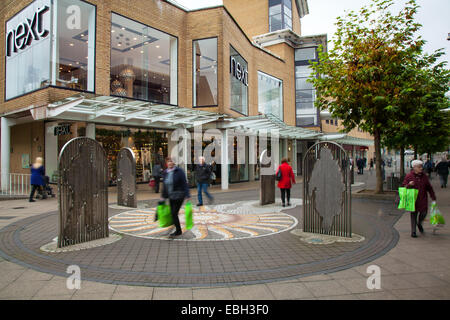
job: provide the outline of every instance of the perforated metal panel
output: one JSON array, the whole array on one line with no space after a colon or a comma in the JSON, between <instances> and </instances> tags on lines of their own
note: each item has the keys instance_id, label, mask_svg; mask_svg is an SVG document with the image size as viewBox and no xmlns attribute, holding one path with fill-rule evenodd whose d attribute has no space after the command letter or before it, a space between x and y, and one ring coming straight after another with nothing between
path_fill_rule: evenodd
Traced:
<instances>
[{"instance_id":1,"label":"perforated metal panel","mask_svg":"<svg viewBox=\"0 0 450 320\"><path fill-rule=\"evenodd\" d=\"M320 142L309 148L303 160L304 172L304 186L303 199L304 231L307 232L340 236L347 237L351 237L352 232L351 227L351 175L348 156L344 149L338 144L331 142Z\"/></svg>"},{"instance_id":2,"label":"perforated metal panel","mask_svg":"<svg viewBox=\"0 0 450 320\"><path fill-rule=\"evenodd\" d=\"M93 240L108 237L109 233L108 228L108 175L106 155L101 145L95 140L85 137L80 137L71 140L65 144L60 153L58 168L59 173L58 188L59 216L59 228L58 247L62 247Z\"/></svg>"},{"instance_id":3,"label":"perforated metal panel","mask_svg":"<svg viewBox=\"0 0 450 320\"><path fill-rule=\"evenodd\" d=\"M133 152L130 148L122 148L118 154L117 165L117 192L118 200L117 198L118 205L137 208L136 187L136 163L135 156Z\"/></svg>"}]
</instances>

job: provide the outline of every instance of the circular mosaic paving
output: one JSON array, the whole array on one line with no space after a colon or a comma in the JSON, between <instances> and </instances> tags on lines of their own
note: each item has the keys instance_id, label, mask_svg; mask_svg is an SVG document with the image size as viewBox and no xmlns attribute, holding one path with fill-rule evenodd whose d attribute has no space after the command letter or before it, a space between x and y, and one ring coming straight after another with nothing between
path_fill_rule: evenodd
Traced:
<instances>
[{"instance_id":1,"label":"circular mosaic paving","mask_svg":"<svg viewBox=\"0 0 450 320\"><path fill-rule=\"evenodd\" d=\"M186 231L184 209L180 209L179 219L183 232L181 236L174 238L169 237L169 234L173 232L175 227L159 228L159 221L154 221L156 208L133 210L127 211L114 216L109 219L109 225L111 230L123 234L144 238L155 239L196 241L205 240L231 240L265 236L287 231L295 227L298 222L296 218L287 214L281 212L263 213L246 213L224 212L223 206L204 206L193 209L193 217L194 225L192 229Z\"/></svg>"}]
</instances>

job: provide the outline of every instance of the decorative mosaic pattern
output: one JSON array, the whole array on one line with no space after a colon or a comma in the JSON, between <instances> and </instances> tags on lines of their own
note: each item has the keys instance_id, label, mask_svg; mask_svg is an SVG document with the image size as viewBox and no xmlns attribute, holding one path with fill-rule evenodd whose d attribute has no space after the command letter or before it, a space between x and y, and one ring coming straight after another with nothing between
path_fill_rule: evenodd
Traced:
<instances>
[{"instance_id":1,"label":"decorative mosaic pattern","mask_svg":"<svg viewBox=\"0 0 450 320\"><path fill-rule=\"evenodd\" d=\"M270 214L266 212L258 213L258 209L254 209L252 213L236 213L230 212L223 210L226 208L232 212L231 208L223 205L209 206L195 207L193 210L194 227L190 230L185 230L185 223L184 208L180 210L179 219L184 233L179 237L171 238L168 235L174 231L174 226L160 229L158 221L154 221L156 208L140 210L132 210L124 212L114 216L109 219L109 225L110 229L116 232L133 236L152 239L167 239L197 241L206 240L232 240L265 236L282 232L287 231L295 227L298 223L297 219L287 214L279 212L272 212L277 210L272 209ZM247 211L244 207L240 210ZM285 208L280 207L280 211ZM233 207L237 205L236 202Z\"/></svg>"},{"instance_id":2,"label":"decorative mosaic pattern","mask_svg":"<svg viewBox=\"0 0 450 320\"><path fill-rule=\"evenodd\" d=\"M57 237L53 239L53 241L39 248L41 251L53 253L69 252L82 250L94 248L110 244L122 239L122 236L117 234L111 234L106 238L104 238L86 242L80 243L73 245L66 246L62 248L57 248Z\"/></svg>"}]
</instances>

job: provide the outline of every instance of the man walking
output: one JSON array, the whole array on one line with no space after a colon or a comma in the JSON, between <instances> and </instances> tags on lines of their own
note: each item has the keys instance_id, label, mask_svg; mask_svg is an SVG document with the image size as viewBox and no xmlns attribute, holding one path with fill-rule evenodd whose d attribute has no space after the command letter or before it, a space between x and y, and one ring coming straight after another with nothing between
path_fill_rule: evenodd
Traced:
<instances>
[{"instance_id":1,"label":"man walking","mask_svg":"<svg viewBox=\"0 0 450 320\"><path fill-rule=\"evenodd\" d=\"M204 191L210 203L214 202L213 201L213 198L208 192L209 181L211 176L212 170L211 166L206 164L205 162L205 158L203 157L199 157L199 163L200 164L196 165L195 171L195 175L197 184L198 197L198 201L197 206L202 206L203 204L202 193Z\"/></svg>"},{"instance_id":2,"label":"man walking","mask_svg":"<svg viewBox=\"0 0 450 320\"><path fill-rule=\"evenodd\" d=\"M446 188L447 184L447 178L448 180L450 162L448 161L447 161L446 157L443 157L441 161L436 165L436 171L439 176L440 180L441 188Z\"/></svg>"}]
</instances>

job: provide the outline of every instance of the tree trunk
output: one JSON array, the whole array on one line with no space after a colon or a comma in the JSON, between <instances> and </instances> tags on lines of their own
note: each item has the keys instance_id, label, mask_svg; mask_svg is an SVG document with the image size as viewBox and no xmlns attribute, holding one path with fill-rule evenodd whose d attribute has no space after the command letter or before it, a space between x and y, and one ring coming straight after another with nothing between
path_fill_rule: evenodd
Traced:
<instances>
[{"instance_id":1,"label":"tree trunk","mask_svg":"<svg viewBox=\"0 0 450 320\"><path fill-rule=\"evenodd\" d=\"M379 194L383 193L383 184L381 168L381 161L382 163L381 154L381 145L380 132L377 128L374 132L374 144L375 148L376 164L376 183L375 194Z\"/></svg>"},{"instance_id":2,"label":"tree trunk","mask_svg":"<svg viewBox=\"0 0 450 320\"><path fill-rule=\"evenodd\" d=\"M414 158L415 160L419 158L418 157L417 146L414 146Z\"/></svg>"},{"instance_id":3,"label":"tree trunk","mask_svg":"<svg viewBox=\"0 0 450 320\"><path fill-rule=\"evenodd\" d=\"M405 175L405 155L404 157L405 148L402 146L400 149L400 179L402 183L403 178Z\"/></svg>"}]
</instances>

